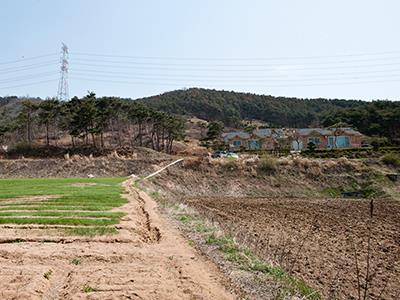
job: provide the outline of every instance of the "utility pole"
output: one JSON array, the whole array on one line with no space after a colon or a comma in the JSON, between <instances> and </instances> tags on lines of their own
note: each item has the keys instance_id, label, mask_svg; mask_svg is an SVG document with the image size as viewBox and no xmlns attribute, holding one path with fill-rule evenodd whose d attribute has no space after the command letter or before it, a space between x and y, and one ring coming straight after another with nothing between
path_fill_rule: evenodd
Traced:
<instances>
[{"instance_id":1,"label":"utility pole","mask_svg":"<svg viewBox=\"0 0 400 300\"><path fill-rule=\"evenodd\" d=\"M68 61L68 47L63 42L61 50L62 49L60 61L61 66L60 69L60 78L58 87L57 98L60 101L68 101L69 99L68 75L69 62Z\"/></svg>"}]
</instances>

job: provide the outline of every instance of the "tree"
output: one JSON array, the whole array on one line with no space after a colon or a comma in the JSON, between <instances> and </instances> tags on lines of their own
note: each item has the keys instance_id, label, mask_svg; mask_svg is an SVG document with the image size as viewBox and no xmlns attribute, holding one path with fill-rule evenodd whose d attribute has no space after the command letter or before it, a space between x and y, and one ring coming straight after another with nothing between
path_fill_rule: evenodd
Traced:
<instances>
[{"instance_id":1,"label":"tree","mask_svg":"<svg viewBox=\"0 0 400 300\"><path fill-rule=\"evenodd\" d=\"M143 146L144 127L150 116L150 111L148 107L147 107L143 104L139 102L134 102L130 105L129 112L129 117L132 121L138 125L138 133L136 137L134 138L135 142L138 138L139 142L139 146Z\"/></svg>"},{"instance_id":2,"label":"tree","mask_svg":"<svg viewBox=\"0 0 400 300\"><path fill-rule=\"evenodd\" d=\"M172 116L168 116L166 120L166 129L167 133L166 140L166 146L165 151L168 153L172 153L172 151L173 141L177 139L182 139L184 136L184 120L181 118L174 117Z\"/></svg>"},{"instance_id":3,"label":"tree","mask_svg":"<svg viewBox=\"0 0 400 300\"><path fill-rule=\"evenodd\" d=\"M312 142L310 142L307 144L307 148L311 153L315 152L316 148L316 145Z\"/></svg>"},{"instance_id":4,"label":"tree","mask_svg":"<svg viewBox=\"0 0 400 300\"><path fill-rule=\"evenodd\" d=\"M72 98L68 105L68 113L69 119L67 123L67 127L70 134L73 140L78 137L84 139L87 145L89 141L89 135L91 135L93 145L96 146L95 135L97 132L98 128L96 128L96 98L94 92L89 92L82 100L76 97Z\"/></svg>"},{"instance_id":5,"label":"tree","mask_svg":"<svg viewBox=\"0 0 400 300\"><path fill-rule=\"evenodd\" d=\"M49 146L50 142L49 129L51 125L55 125L56 119L60 113L60 104L58 100L53 99L49 99L41 102L38 106L39 111L38 116L38 121L39 125L43 125L45 126L46 134L46 145Z\"/></svg>"},{"instance_id":6,"label":"tree","mask_svg":"<svg viewBox=\"0 0 400 300\"><path fill-rule=\"evenodd\" d=\"M104 132L109 124L110 119L111 117L110 102L105 98L101 98L99 99L95 99L94 104L94 121L92 121L93 127L91 130L92 132L93 142L94 140L94 135L100 135L100 147L104 149Z\"/></svg>"},{"instance_id":7,"label":"tree","mask_svg":"<svg viewBox=\"0 0 400 300\"><path fill-rule=\"evenodd\" d=\"M26 101L22 101L22 107L20 112L17 117L17 121L19 125L25 128L26 138L26 142L31 145L33 138L33 124L35 117L35 113L38 108L37 104L32 101L28 100L24 100Z\"/></svg>"},{"instance_id":8,"label":"tree","mask_svg":"<svg viewBox=\"0 0 400 300\"><path fill-rule=\"evenodd\" d=\"M207 127L208 131L207 130L206 140L212 141L220 138L221 135L224 129L224 126L222 122L218 121L213 121L215 122L210 122Z\"/></svg>"},{"instance_id":9,"label":"tree","mask_svg":"<svg viewBox=\"0 0 400 300\"><path fill-rule=\"evenodd\" d=\"M10 129L7 125L0 125L0 143L3 144L5 140L6 134L9 133Z\"/></svg>"}]
</instances>

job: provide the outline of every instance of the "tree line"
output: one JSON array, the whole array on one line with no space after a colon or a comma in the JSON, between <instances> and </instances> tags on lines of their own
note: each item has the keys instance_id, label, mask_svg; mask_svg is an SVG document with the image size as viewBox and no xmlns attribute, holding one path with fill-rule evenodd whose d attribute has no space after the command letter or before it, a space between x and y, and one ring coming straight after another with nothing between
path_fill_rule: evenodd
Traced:
<instances>
[{"instance_id":1,"label":"tree line","mask_svg":"<svg viewBox=\"0 0 400 300\"><path fill-rule=\"evenodd\" d=\"M98 97L92 92L82 98L75 97L67 102L61 102L55 99L48 99L40 101L36 99L21 100L18 112L13 115L5 110L0 115L0 143L4 145L23 143L30 145L44 144L48 146L52 145L56 146L65 145L65 138L69 135L69 144L74 147L83 145L97 148L135 146L144 146L159 151L171 153L174 141L183 137L184 133L184 120L171 114L153 109L140 102L112 97Z\"/></svg>"}]
</instances>

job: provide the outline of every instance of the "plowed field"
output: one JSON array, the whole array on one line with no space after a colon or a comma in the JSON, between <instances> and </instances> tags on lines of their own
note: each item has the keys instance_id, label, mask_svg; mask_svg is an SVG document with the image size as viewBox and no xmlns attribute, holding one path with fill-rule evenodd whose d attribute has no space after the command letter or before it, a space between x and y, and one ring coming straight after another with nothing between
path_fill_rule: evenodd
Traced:
<instances>
[{"instance_id":1,"label":"plowed field","mask_svg":"<svg viewBox=\"0 0 400 300\"><path fill-rule=\"evenodd\" d=\"M244 244L250 247L263 258L278 264L302 279L321 292L326 298L347 299L358 299L358 277L360 282L360 293L364 294L368 255L369 251L370 257L369 279L367 288L369 299L399 299L400 281L400 202L385 200L375 200L373 204L373 216L370 220L371 204L369 200L330 199L276 199L254 198L223 198L197 198L184 200L190 205L209 218L217 222ZM370 236L370 252L368 248L368 236Z\"/></svg>"}]
</instances>

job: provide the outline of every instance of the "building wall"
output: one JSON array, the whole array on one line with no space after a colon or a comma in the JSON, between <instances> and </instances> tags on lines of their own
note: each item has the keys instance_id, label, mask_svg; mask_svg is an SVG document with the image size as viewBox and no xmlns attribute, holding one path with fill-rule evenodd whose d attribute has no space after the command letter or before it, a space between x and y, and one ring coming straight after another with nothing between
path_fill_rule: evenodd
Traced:
<instances>
[{"instance_id":1,"label":"building wall","mask_svg":"<svg viewBox=\"0 0 400 300\"><path fill-rule=\"evenodd\" d=\"M243 139L239 137L236 137L229 140L229 149L233 151L236 150L240 150L244 148L247 149L248 147L248 139ZM239 146L234 145L235 140L236 141L240 141L241 143L241 145Z\"/></svg>"},{"instance_id":2,"label":"building wall","mask_svg":"<svg viewBox=\"0 0 400 300\"><path fill-rule=\"evenodd\" d=\"M264 138L262 141L261 149L267 150L271 150L274 149L274 142L272 138L273 137L267 137L269 138Z\"/></svg>"},{"instance_id":3,"label":"building wall","mask_svg":"<svg viewBox=\"0 0 400 300\"><path fill-rule=\"evenodd\" d=\"M320 143L318 144L316 144L316 149L324 149L328 148L328 137L326 136L303 136L300 138L303 144L303 149L307 149L308 148L309 138L318 138L320 139Z\"/></svg>"},{"instance_id":4,"label":"building wall","mask_svg":"<svg viewBox=\"0 0 400 300\"><path fill-rule=\"evenodd\" d=\"M347 135L343 134L342 136L348 136L350 145L348 146L351 148L357 148L361 147L362 140L362 136L354 135ZM320 149L328 149L329 147L329 136L318 136L319 139L320 137L320 144L315 148ZM310 137L314 137L315 136L304 136L300 138L303 143L303 149L307 149L309 140Z\"/></svg>"},{"instance_id":5,"label":"building wall","mask_svg":"<svg viewBox=\"0 0 400 300\"><path fill-rule=\"evenodd\" d=\"M351 146L354 148L357 148L362 146L363 136L351 136L350 139Z\"/></svg>"},{"instance_id":6,"label":"building wall","mask_svg":"<svg viewBox=\"0 0 400 300\"><path fill-rule=\"evenodd\" d=\"M228 142L230 151L236 151L244 149L249 150L249 141L259 141L260 145L260 149L269 150L273 150L275 147L275 142L272 137L260 138L252 134L251 138L245 138L237 137L231 138ZM316 145L316 149L329 149L329 138L331 135L327 136L323 135L317 136L319 135L312 135L308 136L301 136L299 140L302 142L302 148L299 150L304 150L308 148L309 138L319 138L320 143ZM363 136L357 135L350 135L342 134L342 136L349 136L349 148L359 148L362 144ZM234 141L240 141L240 145L234 145Z\"/></svg>"}]
</instances>

